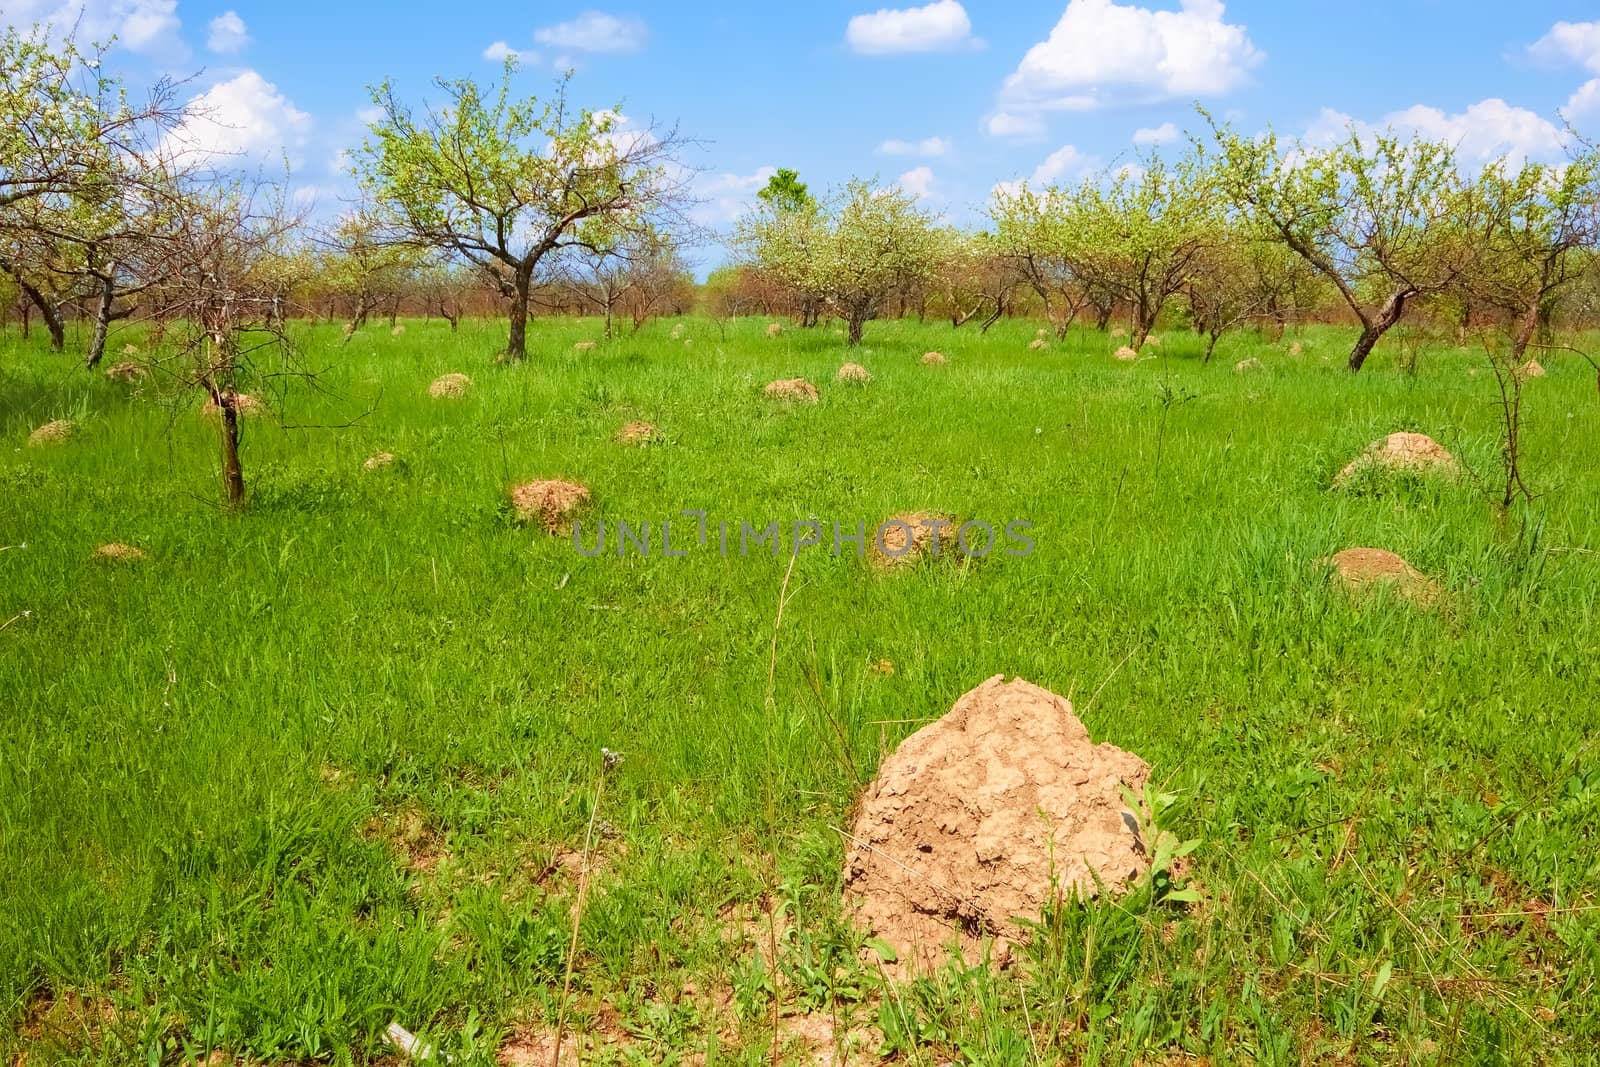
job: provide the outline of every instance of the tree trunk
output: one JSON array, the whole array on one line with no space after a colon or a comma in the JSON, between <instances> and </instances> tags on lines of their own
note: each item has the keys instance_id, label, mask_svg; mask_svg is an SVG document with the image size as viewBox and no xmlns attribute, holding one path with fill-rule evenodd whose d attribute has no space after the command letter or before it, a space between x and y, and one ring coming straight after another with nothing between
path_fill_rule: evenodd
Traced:
<instances>
[{"instance_id":1,"label":"tree trunk","mask_svg":"<svg viewBox=\"0 0 1600 1067\"><path fill-rule=\"evenodd\" d=\"M1002 317L1005 311L1005 301L1002 299L996 302L995 308L991 315L983 322L980 329L980 333L986 334L992 325Z\"/></svg>"},{"instance_id":2,"label":"tree trunk","mask_svg":"<svg viewBox=\"0 0 1600 1067\"><path fill-rule=\"evenodd\" d=\"M223 489L227 506L234 511L242 510L245 502L245 486L239 451L239 424L234 393L230 390L216 392L214 397L220 409L219 429L221 449Z\"/></svg>"},{"instance_id":3,"label":"tree trunk","mask_svg":"<svg viewBox=\"0 0 1600 1067\"><path fill-rule=\"evenodd\" d=\"M532 273L531 267L518 266L514 274L514 287L511 297L509 338L505 355L508 361L523 361L527 359L526 344L526 332Z\"/></svg>"},{"instance_id":4,"label":"tree trunk","mask_svg":"<svg viewBox=\"0 0 1600 1067\"><path fill-rule=\"evenodd\" d=\"M852 312L848 319L848 343L850 347L855 347L860 345L862 341L865 315Z\"/></svg>"},{"instance_id":5,"label":"tree trunk","mask_svg":"<svg viewBox=\"0 0 1600 1067\"><path fill-rule=\"evenodd\" d=\"M95 307L93 330L85 361L85 368L93 371L100 363L104 354L110 324L113 320L113 306L115 298L115 282L109 273L99 279L100 289Z\"/></svg>"},{"instance_id":6,"label":"tree trunk","mask_svg":"<svg viewBox=\"0 0 1600 1067\"><path fill-rule=\"evenodd\" d=\"M43 293L30 283L18 277L17 281L20 288L38 309L45 323L50 336L50 351L55 352L63 352L65 347L65 336L64 323L58 307L47 300Z\"/></svg>"},{"instance_id":7,"label":"tree trunk","mask_svg":"<svg viewBox=\"0 0 1600 1067\"><path fill-rule=\"evenodd\" d=\"M1114 303L1108 302L1103 305L1095 304L1096 316L1096 330L1103 332L1107 331L1114 309Z\"/></svg>"},{"instance_id":8,"label":"tree trunk","mask_svg":"<svg viewBox=\"0 0 1600 1067\"><path fill-rule=\"evenodd\" d=\"M28 340L31 336L31 321L33 305L30 301L25 300L21 303L20 314L23 340Z\"/></svg>"},{"instance_id":9,"label":"tree trunk","mask_svg":"<svg viewBox=\"0 0 1600 1067\"><path fill-rule=\"evenodd\" d=\"M1400 320L1404 313L1406 301L1414 293L1409 289L1395 291L1386 301L1375 317L1364 321L1363 330L1349 356L1348 368L1352 373L1359 372L1379 339Z\"/></svg>"},{"instance_id":10,"label":"tree trunk","mask_svg":"<svg viewBox=\"0 0 1600 1067\"><path fill-rule=\"evenodd\" d=\"M1214 331L1209 333L1209 338L1203 361L1203 365L1209 364L1213 356L1216 345L1220 335L1220 331Z\"/></svg>"}]
</instances>

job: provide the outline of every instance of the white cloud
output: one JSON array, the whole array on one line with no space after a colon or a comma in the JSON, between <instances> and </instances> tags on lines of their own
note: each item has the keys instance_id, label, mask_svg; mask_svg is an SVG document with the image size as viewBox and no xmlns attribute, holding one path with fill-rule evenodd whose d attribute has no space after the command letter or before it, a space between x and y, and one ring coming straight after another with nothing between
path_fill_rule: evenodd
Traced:
<instances>
[{"instance_id":1,"label":"white cloud","mask_svg":"<svg viewBox=\"0 0 1600 1067\"><path fill-rule=\"evenodd\" d=\"M1036 114L1022 115L1001 111L990 115L986 121L986 129L991 136L1020 139L1037 139L1045 134L1045 124Z\"/></svg>"},{"instance_id":2,"label":"white cloud","mask_svg":"<svg viewBox=\"0 0 1600 1067\"><path fill-rule=\"evenodd\" d=\"M1239 86L1264 57L1252 43L1244 26L1226 23L1222 0L1180 0L1178 11L1155 10L1103 0L1071 0L1047 39L1032 47L1003 85L1002 102L1010 112L1079 111L1223 94Z\"/></svg>"},{"instance_id":3,"label":"white cloud","mask_svg":"<svg viewBox=\"0 0 1600 1067\"><path fill-rule=\"evenodd\" d=\"M1159 145L1173 141L1179 136L1179 132L1175 124L1169 121L1153 128L1138 128L1133 135L1132 140L1135 145Z\"/></svg>"},{"instance_id":4,"label":"white cloud","mask_svg":"<svg viewBox=\"0 0 1600 1067\"><path fill-rule=\"evenodd\" d=\"M933 172L929 166L919 166L901 175L897 180L898 186L908 194L919 201L927 200L933 197L936 180Z\"/></svg>"},{"instance_id":5,"label":"white cloud","mask_svg":"<svg viewBox=\"0 0 1600 1067\"><path fill-rule=\"evenodd\" d=\"M1563 129L1531 110L1510 105L1502 99L1492 98L1474 103L1460 113L1448 114L1436 107L1417 105L1387 114L1375 123L1357 120L1344 113L1324 108L1308 127L1303 140L1312 145L1330 145L1346 138L1352 130L1364 139L1380 131L1450 143L1456 149L1459 163L1475 166L1503 156L1516 166L1530 158L1551 161L1563 155L1568 137ZM1582 89L1574 98L1575 103L1584 104Z\"/></svg>"},{"instance_id":6,"label":"white cloud","mask_svg":"<svg viewBox=\"0 0 1600 1067\"><path fill-rule=\"evenodd\" d=\"M881 9L873 13L854 16L848 21L845 39L855 52L870 55L940 51L978 43L971 36L971 22L965 9L958 0L935 0L925 6L902 9Z\"/></svg>"},{"instance_id":7,"label":"white cloud","mask_svg":"<svg viewBox=\"0 0 1600 1067\"><path fill-rule=\"evenodd\" d=\"M180 63L188 59L190 52L180 37L181 21L177 14L177 0L6 0L0 7L0 24L25 27L36 23L46 25L55 34L75 33L80 41L105 41L115 35L117 46L162 62Z\"/></svg>"},{"instance_id":8,"label":"white cloud","mask_svg":"<svg viewBox=\"0 0 1600 1067\"><path fill-rule=\"evenodd\" d=\"M502 63L508 58L513 58L522 61L526 54L521 50L512 48L508 43L502 40L496 40L483 50L482 57L486 60L497 63Z\"/></svg>"},{"instance_id":9,"label":"white cloud","mask_svg":"<svg viewBox=\"0 0 1600 1067\"><path fill-rule=\"evenodd\" d=\"M1066 180L1080 179L1088 175L1099 167L1098 158L1081 152L1075 145L1067 144L1048 155L1035 169L1026 182L1032 188L1037 189ZM1023 184L1021 179L997 183L994 190L1011 195L1018 191Z\"/></svg>"},{"instance_id":10,"label":"white cloud","mask_svg":"<svg viewBox=\"0 0 1600 1067\"><path fill-rule=\"evenodd\" d=\"M1554 64L1576 64L1600 75L1600 21L1573 23L1562 21L1556 23L1541 39L1529 47L1529 53L1536 59Z\"/></svg>"},{"instance_id":11,"label":"white cloud","mask_svg":"<svg viewBox=\"0 0 1600 1067\"><path fill-rule=\"evenodd\" d=\"M1600 77L1587 82L1574 92L1562 110L1563 116L1570 122L1577 123L1591 118L1600 119Z\"/></svg>"},{"instance_id":12,"label":"white cloud","mask_svg":"<svg viewBox=\"0 0 1600 1067\"><path fill-rule=\"evenodd\" d=\"M569 21L541 28L535 31L534 38L540 44L567 52L606 53L625 53L639 51L648 40L648 28L641 19L629 17L621 17L598 11L587 11ZM557 61L560 66L568 65Z\"/></svg>"},{"instance_id":13,"label":"white cloud","mask_svg":"<svg viewBox=\"0 0 1600 1067\"><path fill-rule=\"evenodd\" d=\"M312 116L300 110L271 83L254 70L247 70L228 80L217 84L189 102L190 114L167 136L166 150L186 159L225 168L231 159L237 165L274 165L287 159L292 165L296 164L309 138L313 123Z\"/></svg>"},{"instance_id":14,"label":"white cloud","mask_svg":"<svg viewBox=\"0 0 1600 1067\"><path fill-rule=\"evenodd\" d=\"M778 172L774 166L764 166L747 175L741 175L729 172L703 175L695 181L693 193L701 201L692 212L695 221L707 226L726 225L736 220L755 203L757 193Z\"/></svg>"},{"instance_id":15,"label":"white cloud","mask_svg":"<svg viewBox=\"0 0 1600 1067\"><path fill-rule=\"evenodd\" d=\"M942 137L934 136L915 142L898 139L885 140L876 148L880 154L902 156L939 157L949 153L951 146L950 142Z\"/></svg>"},{"instance_id":16,"label":"white cloud","mask_svg":"<svg viewBox=\"0 0 1600 1067\"><path fill-rule=\"evenodd\" d=\"M214 53L223 54L233 54L241 51L251 43L251 38L244 21L235 11L229 10L211 20L208 25L207 48Z\"/></svg>"}]
</instances>

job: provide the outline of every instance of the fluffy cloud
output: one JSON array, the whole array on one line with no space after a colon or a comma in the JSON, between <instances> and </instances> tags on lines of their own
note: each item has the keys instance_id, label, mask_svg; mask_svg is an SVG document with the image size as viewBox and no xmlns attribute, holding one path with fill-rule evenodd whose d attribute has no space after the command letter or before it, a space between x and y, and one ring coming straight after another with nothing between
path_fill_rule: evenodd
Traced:
<instances>
[{"instance_id":1,"label":"fluffy cloud","mask_svg":"<svg viewBox=\"0 0 1600 1067\"><path fill-rule=\"evenodd\" d=\"M900 175L896 183L903 191L920 202L934 197L935 175L929 166L919 166Z\"/></svg>"},{"instance_id":2,"label":"fluffy cloud","mask_svg":"<svg viewBox=\"0 0 1600 1067\"><path fill-rule=\"evenodd\" d=\"M702 225L716 227L734 222L755 203L756 194L778 172L774 166L764 166L747 175L728 172L702 175L694 183L693 193L699 201L692 213L694 220Z\"/></svg>"},{"instance_id":3,"label":"fluffy cloud","mask_svg":"<svg viewBox=\"0 0 1600 1067\"><path fill-rule=\"evenodd\" d=\"M852 17L847 25L846 41L855 52L870 55L941 51L977 43L971 36L971 22L963 5L956 0L936 0L926 6L902 9L885 9Z\"/></svg>"},{"instance_id":4,"label":"fluffy cloud","mask_svg":"<svg viewBox=\"0 0 1600 1067\"><path fill-rule=\"evenodd\" d=\"M1009 112L1078 111L1223 94L1240 85L1263 58L1242 26L1225 22L1222 0L1181 0L1178 11L1156 10L1101 0L1071 0L1047 39L1029 49L1015 72L1003 84L1002 103Z\"/></svg>"},{"instance_id":5,"label":"fluffy cloud","mask_svg":"<svg viewBox=\"0 0 1600 1067\"><path fill-rule=\"evenodd\" d=\"M880 154L902 156L939 157L948 154L951 147L950 142L942 137L934 136L915 142L898 139L885 140L876 148Z\"/></svg>"},{"instance_id":6,"label":"fluffy cloud","mask_svg":"<svg viewBox=\"0 0 1600 1067\"><path fill-rule=\"evenodd\" d=\"M254 70L247 70L228 80L217 84L189 102L190 114L168 136L165 150L183 158L214 167L275 165L286 159L296 165L309 138L313 124L312 116L300 110L271 83Z\"/></svg>"},{"instance_id":7,"label":"fluffy cloud","mask_svg":"<svg viewBox=\"0 0 1600 1067\"><path fill-rule=\"evenodd\" d=\"M1561 112L1569 122L1578 123L1592 118L1600 120L1600 77L1587 82L1572 95Z\"/></svg>"},{"instance_id":8,"label":"fluffy cloud","mask_svg":"<svg viewBox=\"0 0 1600 1067\"><path fill-rule=\"evenodd\" d=\"M1554 64L1576 64L1600 74L1600 21L1573 23L1563 21L1557 23L1538 41L1528 49L1535 59Z\"/></svg>"},{"instance_id":9,"label":"fluffy cloud","mask_svg":"<svg viewBox=\"0 0 1600 1067\"><path fill-rule=\"evenodd\" d=\"M1159 145L1173 141L1179 136L1179 132L1175 124L1169 121L1153 128L1138 128L1133 135L1132 140L1135 145Z\"/></svg>"},{"instance_id":10,"label":"fluffy cloud","mask_svg":"<svg viewBox=\"0 0 1600 1067\"><path fill-rule=\"evenodd\" d=\"M1455 147L1462 164L1479 164L1503 157L1516 165L1529 158L1553 160L1563 155L1568 136L1561 128L1540 115L1495 97L1475 103L1460 113L1448 114L1436 107L1417 105L1387 114L1376 123L1363 122L1331 109L1324 109L1308 128L1304 140L1313 145L1328 145L1347 137L1351 129L1364 138L1381 131L1447 142ZM1581 89L1573 101L1583 104Z\"/></svg>"},{"instance_id":11,"label":"fluffy cloud","mask_svg":"<svg viewBox=\"0 0 1600 1067\"><path fill-rule=\"evenodd\" d=\"M21 26L44 23L57 33L75 33L80 41L104 41L115 35L117 46L162 62L184 62L190 51L180 38L181 22L177 14L177 0L7 0L0 8L0 23Z\"/></svg>"},{"instance_id":12,"label":"fluffy cloud","mask_svg":"<svg viewBox=\"0 0 1600 1067\"><path fill-rule=\"evenodd\" d=\"M535 41L550 48L574 52L601 53L629 53L643 48L648 39L648 28L641 19L620 17L599 11L588 11L569 21L541 28L534 32Z\"/></svg>"},{"instance_id":13,"label":"fluffy cloud","mask_svg":"<svg viewBox=\"0 0 1600 1067\"><path fill-rule=\"evenodd\" d=\"M1027 184L1035 189L1068 180L1078 179L1087 176L1099 167L1099 158L1082 153L1075 145L1067 144L1049 154L1035 169L1027 180ZM1021 179L996 183L995 191L1011 195L1018 191L1024 183Z\"/></svg>"},{"instance_id":14,"label":"fluffy cloud","mask_svg":"<svg viewBox=\"0 0 1600 1067\"><path fill-rule=\"evenodd\" d=\"M214 53L223 54L237 53L247 47L251 41L245 22L236 12L229 10L211 20L208 25L207 48Z\"/></svg>"},{"instance_id":15,"label":"fluffy cloud","mask_svg":"<svg viewBox=\"0 0 1600 1067\"><path fill-rule=\"evenodd\" d=\"M519 61L534 62L538 59L533 53L513 48L505 41L497 40L484 49L482 55L485 60L497 63L502 63L508 58L513 58Z\"/></svg>"}]
</instances>

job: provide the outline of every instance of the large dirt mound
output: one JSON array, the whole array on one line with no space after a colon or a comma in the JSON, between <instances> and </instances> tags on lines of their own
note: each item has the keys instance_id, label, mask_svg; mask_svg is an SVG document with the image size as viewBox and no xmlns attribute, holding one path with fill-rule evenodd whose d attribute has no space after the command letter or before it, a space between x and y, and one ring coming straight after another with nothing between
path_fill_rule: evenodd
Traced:
<instances>
[{"instance_id":1,"label":"large dirt mound","mask_svg":"<svg viewBox=\"0 0 1600 1067\"><path fill-rule=\"evenodd\" d=\"M1418 433L1397 432L1377 441L1343 468L1335 478L1334 485L1341 486L1364 471L1372 468L1428 474L1433 473L1452 476L1459 472L1459 466L1453 455L1427 435Z\"/></svg>"},{"instance_id":2,"label":"large dirt mound","mask_svg":"<svg viewBox=\"0 0 1600 1067\"><path fill-rule=\"evenodd\" d=\"M807 380L802 378L771 381L765 388L766 395L770 398L784 400L792 400L809 403L816 403L819 399L819 393L815 386Z\"/></svg>"},{"instance_id":3,"label":"large dirt mound","mask_svg":"<svg viewBox=\"0 0 1600 1067\"><path fill-rule=\"evenodd\" d=\"M1053 893L1094 895L1096 875L1108 888L1120 889L1146 869L1147 861L1119 787L1140 791L1150 772L1141 759L1108 744L1094 745L1066 699L1020 679L1007 683L999 674L961 697L949 713L908 737L884 763L862 801L845 862L845 892L856 919L897 949L901 974L938 966L947 947L955 946L969 962L981 958L983 937L996 938L996 960L1004 962L1013 944L1027 937L1018 919L1036 919Z\"/></svg>"},{"instance_id":4,"label":"large dirt mound","mask_svg":"<svg viewBox=\"0 0 1600 1067\"><path fill-rule=\"evenodd\" d=\"M518 518L525 522L537 521L552 533L559 532L573 512L589 501L590 491L580 484L561 480L536 480L513 486L510 492L511 501Z\"/></svg>"},{"instance_id":5,"label":"large dirt mound","mask_svg":"<svg viewBox=\"0 0 1600 1067\"><path fill-rule=\"evenodd\" d=\"M1383 587L1391 588L1401 597L1423 607L1433 604L1441 593L1437 583L1414 568L1400 556L1387 550L1365 547L1353 547L1341 551L1323 562L1332 567L1334 580L1345 590L1356 594L1370 592Z\"/></svg>"},{"instance_id":6,"label":"large dirt mound","mask_svg":"<svg viewBox=\"0 0 1600 1067\"><path fill-rule=\"evenodd\" d=\"M28 447L41 447L61 443L70 439L76 431L76 425L72 420L58 419L43 424L30 433L26 443Z\"/></svg>"},{"instance_id":7,"label":"large dirt mound","mask_svg":"<svg viewBox=\"0 0 1600 1067\"><path fill-rule=\"evenodd\" d=\"M429 389L429 396L435 399L459 398L466 395L472 385L472 381L468 375L457 372L453 372L440 376L431 383Z\"/></svg>"},{"instance_id":8,"label":"large dirt mound","mask_svg":"<svg viewBox=\"0 0 1600 1067\"><path fill-rule=\"evenodd\" d=\"M862 365L852 362L847 362L840 367L835 378L840 382L850 382L863 383L870 382L872 377L869 371Z\"/></svg>"},{"instance_id":9,"label":"large dirt mound","mask_svg":"<svg viewBox=\"0 0 1600 1067\"><path fill-rule=\"evenodd\" d=\"M933 552L935 532L938 536L937 556L943 557L952 556L959 552L958 534L961 523L950 516L931 512L916 511L892 515L873 531L869 548L873 559L880 566L891 567L915 562Z\"/></svg>"}]
</instances>

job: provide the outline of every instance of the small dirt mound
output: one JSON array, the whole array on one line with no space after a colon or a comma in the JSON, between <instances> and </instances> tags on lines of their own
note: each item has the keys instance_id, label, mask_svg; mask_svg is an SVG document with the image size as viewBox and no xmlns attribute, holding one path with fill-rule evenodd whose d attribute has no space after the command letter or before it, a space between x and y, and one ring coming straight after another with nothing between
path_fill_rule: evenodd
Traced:
<instances>
[{"instance_id":1,"label":"small dirt mound","mask_svg":"<svg viewBox=\"0 0 1600 1067\"><path fill-rule=\"evenodd\" d=\"M472 385L472 381L469 376L463 373L456 372L443 375L433 381L429 387L429 396L436 399L460 398L465 396L469 391Z\"/></svg>"},{"instance_id":2,"label":"small dirt mound","mask_svg":"<svg viewBox=\"0 0 1600 1067\"><path fill-rule=\"evenodd\" d=\"M36 428L28 437L26 443L28 447L37 448L62 443L70 439L76 431L76 424L70 419L58 419L46 423Z\"/></svg>"},{"instance_id":3,"label":"small dirt mound","mask_svg":"<svg viewBox=\"0 0 1600 1067\"><path fill-rule=\"evenodd\" d=\"M1260 359L1253 357L1238 361L1235 365L1236 372L1247 372L1260 370L1264 369L1264 365Z\"/></svg>"},{"instance_id":4,"label":"small dirt mound","mask_svg":"<svg viewBox=\"0 0 1600 1067\"><path fill-rule=\"evenodd\" d=\"M1376 548L1356 547L1344 550L1321 562L1332 568L1333 578L1342 588L1352 593L1364 593L1385 587L1391 588L1401 597L1423 606L1432 605L1441 594L1438 583L1424 575L1395 553Z\"/></svg>"},{"instance_id":5,"label":"small dirt mound","mask_svg":"<svg viewBox=\"0 0 1600 1067\"><path fill-rule=\"evenodd\" d=\"M943 557L955 554L959 551L957 540L959 524L949 516L930 512L912 512L892 515L868 535L873 539L869 549L876 564L887 567L906 565L932 554L936 531L938 536L937 556Z\"/></svg>"},{"instance_id":6,"label":"small dirt mound","mask_svg":"<svg viewBox=\"0 0 1600 1067\"><path fill-rule=\"evenodd\" d=\"M391 336L401 336L406 332L406 328L404 324L397 324L391 328Z\"/></svg>"},{"instance_id":7,"label":"small dirt mound","mask_svg":"<svg viewBox=\"0 0 1600 1067\"><path fill-rule=\"evenodd\" d=\"M397 458L393 453L386 451L380 451L367 458L363 464L363 470L370 472L377 471L391 466L396 463Z\"/></svg>"},{"instance_id":8,"label":"small dirt mound","mask_svg":"<svg viewBox=\"0 0 1600 1067\"><path fill-rule=\"evenodd\" d=\"M781 323L773 322L766 327L766 336L769 338L775 338L781 335L783 329Z\"/></svg>"},{"instance_id":9,"label":"small dirt mound","mask_svg":"<svg viewBox=\"0 0 1600 1067\"><path fill-rule=\"evenodd\" d=\"M1048 334L1048 329L1044 327L1039 327L1036 331L1035 337L1046 337Z\"/></svg>"},{"instance_id":10,"label":"small dirt mound","mask_svg":"<svg viewBox=\"0 0 1600 1067\"><path fill-rule=\"evenodd\" d=\"M650 423L642 421L630 421L621 427L615 436L616 441L625 444L646 444L658 440L659 434L657 427Z\"/></svg>"},{"instance_id":11,"label":"small dirt mound","mask_svg":"<svg viewBox=\"0 0 1600 1067\"><path fill-rule=\"evenodd\" d=\"M525 522L537 521L552 533L559 532L572 514L589 501L591 492L580 484L562 480L536 480L514 486L510 492L510 499L519 519Z\"/></svg>"},{"instance_id":12,"label":"small dirt mound","mask_svg":"<svg viewBox=\"0 0 1600 1067\"><path fill-rule=\"evenodd\" d=\"M1517 376L1522 379L1540 378L1546 376L1547 372L1538 360L1531 358L1517 369Z\"/></svg>"},{"instance_id":13,"label":"small dirt mound","mask_svg":"<svg viewBox=\"0 0 1600 1067\"><path fill-rule=\"evenodd\" d=\"M594 350L597 346L597 343L593 341L583 341L573 344L573 350L577 352L585 352Z\"/></svg>"},{"instance_id":14,"label":"small dirt mound","mask_svg":"<svg viewBox=\"0 0 1600 1067\"><path fill-rule=\"evenodd\" d=\"M1292 356L1297 356L1303 353L1303 347L1301 343L1297 341L1290 344L1288 350L1288 354Z\"/></svg>"},{"instance_id":15,"label":"small dirt mound","mask_svg":"<svg viewBox=\"0 0 1600 1067\"><path fill-rule=\"evenodd\" d=\"M686 330L685 324L679 323L675 325L670 333L671 340L679 340L683 338Z\"/></svg>"},{"instance_id":16,"label":"small dirt mound","mask_svg":"<svg viewBox=\"0 0 1600 1067\"><path fill-rule=\"evenodd\" d=\"M1115 359L1126 362L1136 361L1139 357L1138 351L1131 347L1125 345L1118 348L1114 354Z\"/></svg>"},{"instance_id":17,"label":"small dirt mound","mask_svg":"<svg viewBox=\"0 0 1600 1067\"><path fill-rule=\"evenodd\" d=\"M944 366L947 362L946 357L941 353L934 351L924 352L921 359L922 364L928 366Z\"/></svg>"},{"instance_id":18,"label":"small dirt mound","mask_svg":"<svg viewBox=\"0 0 1600 1067\"><path fill-rule=\"evenodd\" d=\"M1041 337L1037 337L1029 343L1028 347L1030 350L1039 351L1047 349L1049 346L1047 341Z\"/></svg>"},{"instance_id":19,"label":"small dirt mound","mask_svg":"<svg viewBox=\"0 0 1600 1067\"><path fill-rule=\"evenodd\" d=\"M843 382L865 383L872 381L872 375L864 366L851 362L841 366L836 375L836 381Z\"/></svg>"},{"instance_id":20,"label":"small dirt mound","mask_svg":"<svg viewBox=\"0 0 1600 1067\"><path fill-rule=\"evenodd\" d=\"M1127 330L1122 327L1115 327L1110 332L1110 337L1113 339L1122 339L1127 337Z\"/></svg>"},{"instance_id":21,"label":"small dirt mound","mask_svg":"<svg viewBox=\"0 0 1600 1067\"><path fill-rule=\"evenodd\" d=\"M141 364L133 361L121 361L107 368L105 374L108 379L126 384L135 384L148 377L148 369Z\"/></svg>"},{"instance_id":22,"label":"small dirt mound","mask_svg":"<svg viewBox=\"0 0 1600 1067\"><path fill-rule=\"evenodd\" d=\"M236 414L241 417L252 417L266 414L265 404L258 398L250 394L239 392L224 394L229 396ZM201 410L202 414L207 417L221 417L221 408L213 397L208 397Z\"/></svg>"},{"instance_id":23,"label":"small dirt mound","mask_svg":"<svg viewBox=\"0 0 1600 1067\"><path fill-rule=\"evenodd\" d=\"M122 354L127 356L131 356L139 354L139 349L137 345L130 343L123 345L121 350Z\"/></svg>"},{"instance_id":24,"label":"small dirt mound","mask_svg":"<svg viewBox=\"0 0 1600 1067\"><path fill-rule=\"evenodd\" d=\"M1144 344L1148 346L1160 347L1162 343L1161 338L1152 332L1145 337Z\"/></svg>"},{"instance_id":25,"label":"small dirt mound","mask_svg":"<svg viewBox=\"0 0 1600 1067\"><path fill-rule=\"evenodd\" d=\"M960 698L948 714L910 735L884 763L863 798L850 837L844 869L846 899L857 920L897 950L901 972L935 968L952 944L969 963L981 959L983 937L996 938L996 962L1005 963L1012 945L1028 937L1019 920L1036 919L1053 893L1095 895L1097 878L1110 889L1122 889L1149 863L1121 795L1121 786L1139 792L1151 771L1138 757L1107 744L1095 745L1066 699L1020 679L1007 683L997 674Z\"/></svg>"},{"instance_id":26,"label":"small dirt mound","mask_svg":"<svg viewBox=\"0 0 1600 1067\"><path fill-rule=\"evenodd\" d=\"M765 393L769 398L814 403L819 401L819 393L815 386L803 377L794 379L776 380L769 383L765 388Z\"/></svg>"},{"instance_id":27,"label":"small dirt mound","mask_svg":"<svg viewBox=\"0 0 1600 1067\"><path fill-rule=\"evenodd\" d=\"M1428 436L1420 433L1398 432L1376 441L1362 454L1345 466L1334 479L1334 486L1341 486L1366 470L1376 468L1389 470L1453 476L1460 470L1454 456Z\"/></svg>"},{"instance_id":28,"label":"small dirt mound","mask_svg":"<svg viewBox=\"0 0 1600 1067\"><path fill-rule=\"evenodd\" d=\"M140 548L122 543L113 542L100 545L96 549L94 555L96 559L114 562L123 562L130 563L143 561L148 558L147 553Z\"/></svg>"}]
</instances>

